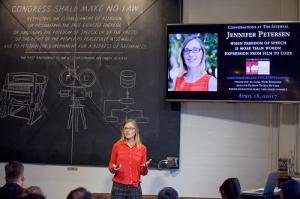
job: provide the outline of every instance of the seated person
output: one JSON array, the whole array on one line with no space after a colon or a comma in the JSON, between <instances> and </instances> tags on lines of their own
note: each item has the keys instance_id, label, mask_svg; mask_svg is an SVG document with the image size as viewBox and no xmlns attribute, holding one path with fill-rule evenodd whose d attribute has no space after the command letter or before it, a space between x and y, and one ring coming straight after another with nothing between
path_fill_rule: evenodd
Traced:
<instances>
[{"instance_id":1,"label":"seated person","mask_svg":"<svg viewBox=\"0 0 300 199\"><path fill-rule=\"evenodd\" d=\"M46 198L42 191L40 187L36 186L31 186L29 187L23 191L22 196L21 194L21 199L44 199Z\"/></svg>"},{"instance_id":2,"label":"seated person","mask_svg":"<svg viewBox=\"0 0 300 199\"><path fill-rule=\"evenodd\" d=\"M286 181L281 185L283 186L281 186L283 197L285 199L291 199L300 198L300 184L297 180L291 179Z\"/></svg>"},{"instance_id":3,"label":"seated person","mask_svg":"<svg viewBox=\"0 0 300 199\"><path fill-rule=\"evenodd\" d=\"M24 167L22 163L17 161L10 161L12 162L8 162L5 166L5 176L6 184L2 187L0 189L0 198L7 199L19 199L19 198L23 191L24 177Z\"/></svg>"},{"instance_id":4,"label":"seated person","mask_svg":"<svg viewBox=\"0 0 300 199\"><path fill-rule=\"evenodd\" d=\"M158 194L158 199L178 199L178 193L174 188L170 187L166 187L161 190L160 191Z\"/></svg>"},{"instance_id":5,"label":"seated person","mask_svg":"<svg viewBox=\"0 0 300 199\"><path fill-rule=\"evenodd\" d=\"M219 190L221 194L222 199L237 199L239 198L241 193L241 189L240 184L238 178L227 178L222 184L219 189Z\"/></svg>"},{"instance_id":6,"label":"seated person","mask_svg":"<svg viewBox=\"0 0 300 199\"><path fill-rule=\"evenodd\" d=\"M83 187L79 187L71 191L70 192L67 197L67 199L92 199L92 194L84 188Z\"/></svg>"}]
</instances>

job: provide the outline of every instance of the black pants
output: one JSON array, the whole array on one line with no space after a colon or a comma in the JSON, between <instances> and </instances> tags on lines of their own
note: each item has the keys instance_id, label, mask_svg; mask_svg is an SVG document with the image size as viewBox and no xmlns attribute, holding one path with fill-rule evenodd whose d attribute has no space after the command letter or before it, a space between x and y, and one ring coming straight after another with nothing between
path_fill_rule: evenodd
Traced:
<instances>
[{"instance_id":1,"label":"black pants","mask_svg":"<svg viewBox=\"0 0 300 199\"><path fill-rule=\"evenodd\" d=\"M142 199L142 192L140 184L136 187L132 185L126 185L114 182L113 183L113 184L111 192L111 198L114 199Z\"/></svg>"}]
</instances>

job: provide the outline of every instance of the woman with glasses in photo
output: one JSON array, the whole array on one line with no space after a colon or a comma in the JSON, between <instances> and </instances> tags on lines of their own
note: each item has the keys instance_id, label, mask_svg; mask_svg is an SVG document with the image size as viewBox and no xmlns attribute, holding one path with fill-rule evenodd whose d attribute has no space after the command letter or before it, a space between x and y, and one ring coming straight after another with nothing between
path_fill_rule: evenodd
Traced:
<instances>
[{"instance_id":1,"label":"woman with glasses in photo","mask_svg":"<svg viewBox=\"0 0 300 199\"><path fill-rule=\"evenodd\" d=\"M183 64L184 71L183 75L177 77L175 84L175 91L217 91L217 79L212 75L207 72L206 57L206 53L203 42L199 39L197 35L191 35L186 37L182 45L181 57Z\"/></svg>"},{"instance_id":2,"label":"woman with glasses in photo","mask_svg":"<svg viewBox=\"0 0 300 199\"><path fill-rule=\"evenodd\" d=\"M150 158L147 162L147 150L146 146L142 144L141 140L138 126L135 120L131 119L127 119L121 127L121 138L114 144L112 149L111 156L109 164L109 171L114 174L112 187L111 194L111 199L122 198L131 198L142 199L142 192L140 184L140 175L147 175L148 171L148 166L151 160Z\"/></svg>"}]
</instances>

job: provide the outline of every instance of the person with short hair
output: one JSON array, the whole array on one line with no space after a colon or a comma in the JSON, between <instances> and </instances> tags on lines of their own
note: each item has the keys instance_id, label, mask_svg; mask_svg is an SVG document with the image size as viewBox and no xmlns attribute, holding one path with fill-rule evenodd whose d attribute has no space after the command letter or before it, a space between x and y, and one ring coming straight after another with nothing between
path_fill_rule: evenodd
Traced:
<instances>
[{"instance_id":1,"label":"person with short hair","mask_svg":"<svg viewBox=\"0 0 300 199\"><path fill-rule=\"evenodd\" d=\"M178 193L174 188L170 187L164 187L163 190L162 188L158 194L158 199L178 199Z\"/></svg>"},{"instance_id":2,"label":"person with short hair","mask_svg":"<svg viewBox=\"0 0 300 199\"><path fill-rule=\"evenodd\" d=\"M9 161L5 166L5 174L6 184L2 187L0 189L0 198L3 199L19 199L24 189L23 187L25 178L24 175L24 167L22 163L17 161Z\"/></svg>"},{"instance_id":3,"label":"person with short hair","mask_svg":"<svg viewBox=\"0 0 300 199\"><path fill-rule=\"evenodd\" d=\"M92 195L91 192L90 192L86 189L83 187L79 187L71 191L70 192L67 197L67 199L92 199Z\"/></svg>"}]
</instances>

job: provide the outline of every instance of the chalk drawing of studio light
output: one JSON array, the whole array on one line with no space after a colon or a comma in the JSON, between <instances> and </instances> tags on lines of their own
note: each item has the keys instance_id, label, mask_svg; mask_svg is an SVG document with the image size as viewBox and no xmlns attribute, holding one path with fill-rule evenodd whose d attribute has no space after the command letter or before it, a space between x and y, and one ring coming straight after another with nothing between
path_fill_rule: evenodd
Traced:
<instances>
[{"instance_id":1,"label":"chalk drawing of studio light","mask_svg":"<svg viewBox=\"0 0 300 199\"><path fill-rule=\"evenodd\" d=\"M72 129L72 131L78 132L79 123L79 119L81 119L82 127L87 130L86 117L85 119L84 109L85 105L80 103L88 98L92 98L92 91L87 89L91 87L95 84L96 80L96 76L93 70L87 68L80 71L79 68L66 68L59 74L59 80L62 86L63 86L69 89L62 89L57 93L63 98L70 98L71 102L69 106L69 114L68 118L67 129Z\"/></svg>"},{"instance_id":2,"label":"chalk drawing of studio light","mask_svg":"<svg viewBox=\"0 0 300 199\"><path fill-rule=\"evenodd\" d=\"M135 99L132 97L130 95L129 89L131 89L135 88L136 82L136 74L134 71L130 70L124 70L120 72L120 86L125 89L126 93L124 97L117 99L108 99L104 100L104 113L105 115L104 120L107 122L119 122L125 119L129 118L134 119L139 123L149 123L149 118L144 116L143 110L139 109L135 109L132 107L135 103Z\"/></svg>"}]
</instances>

